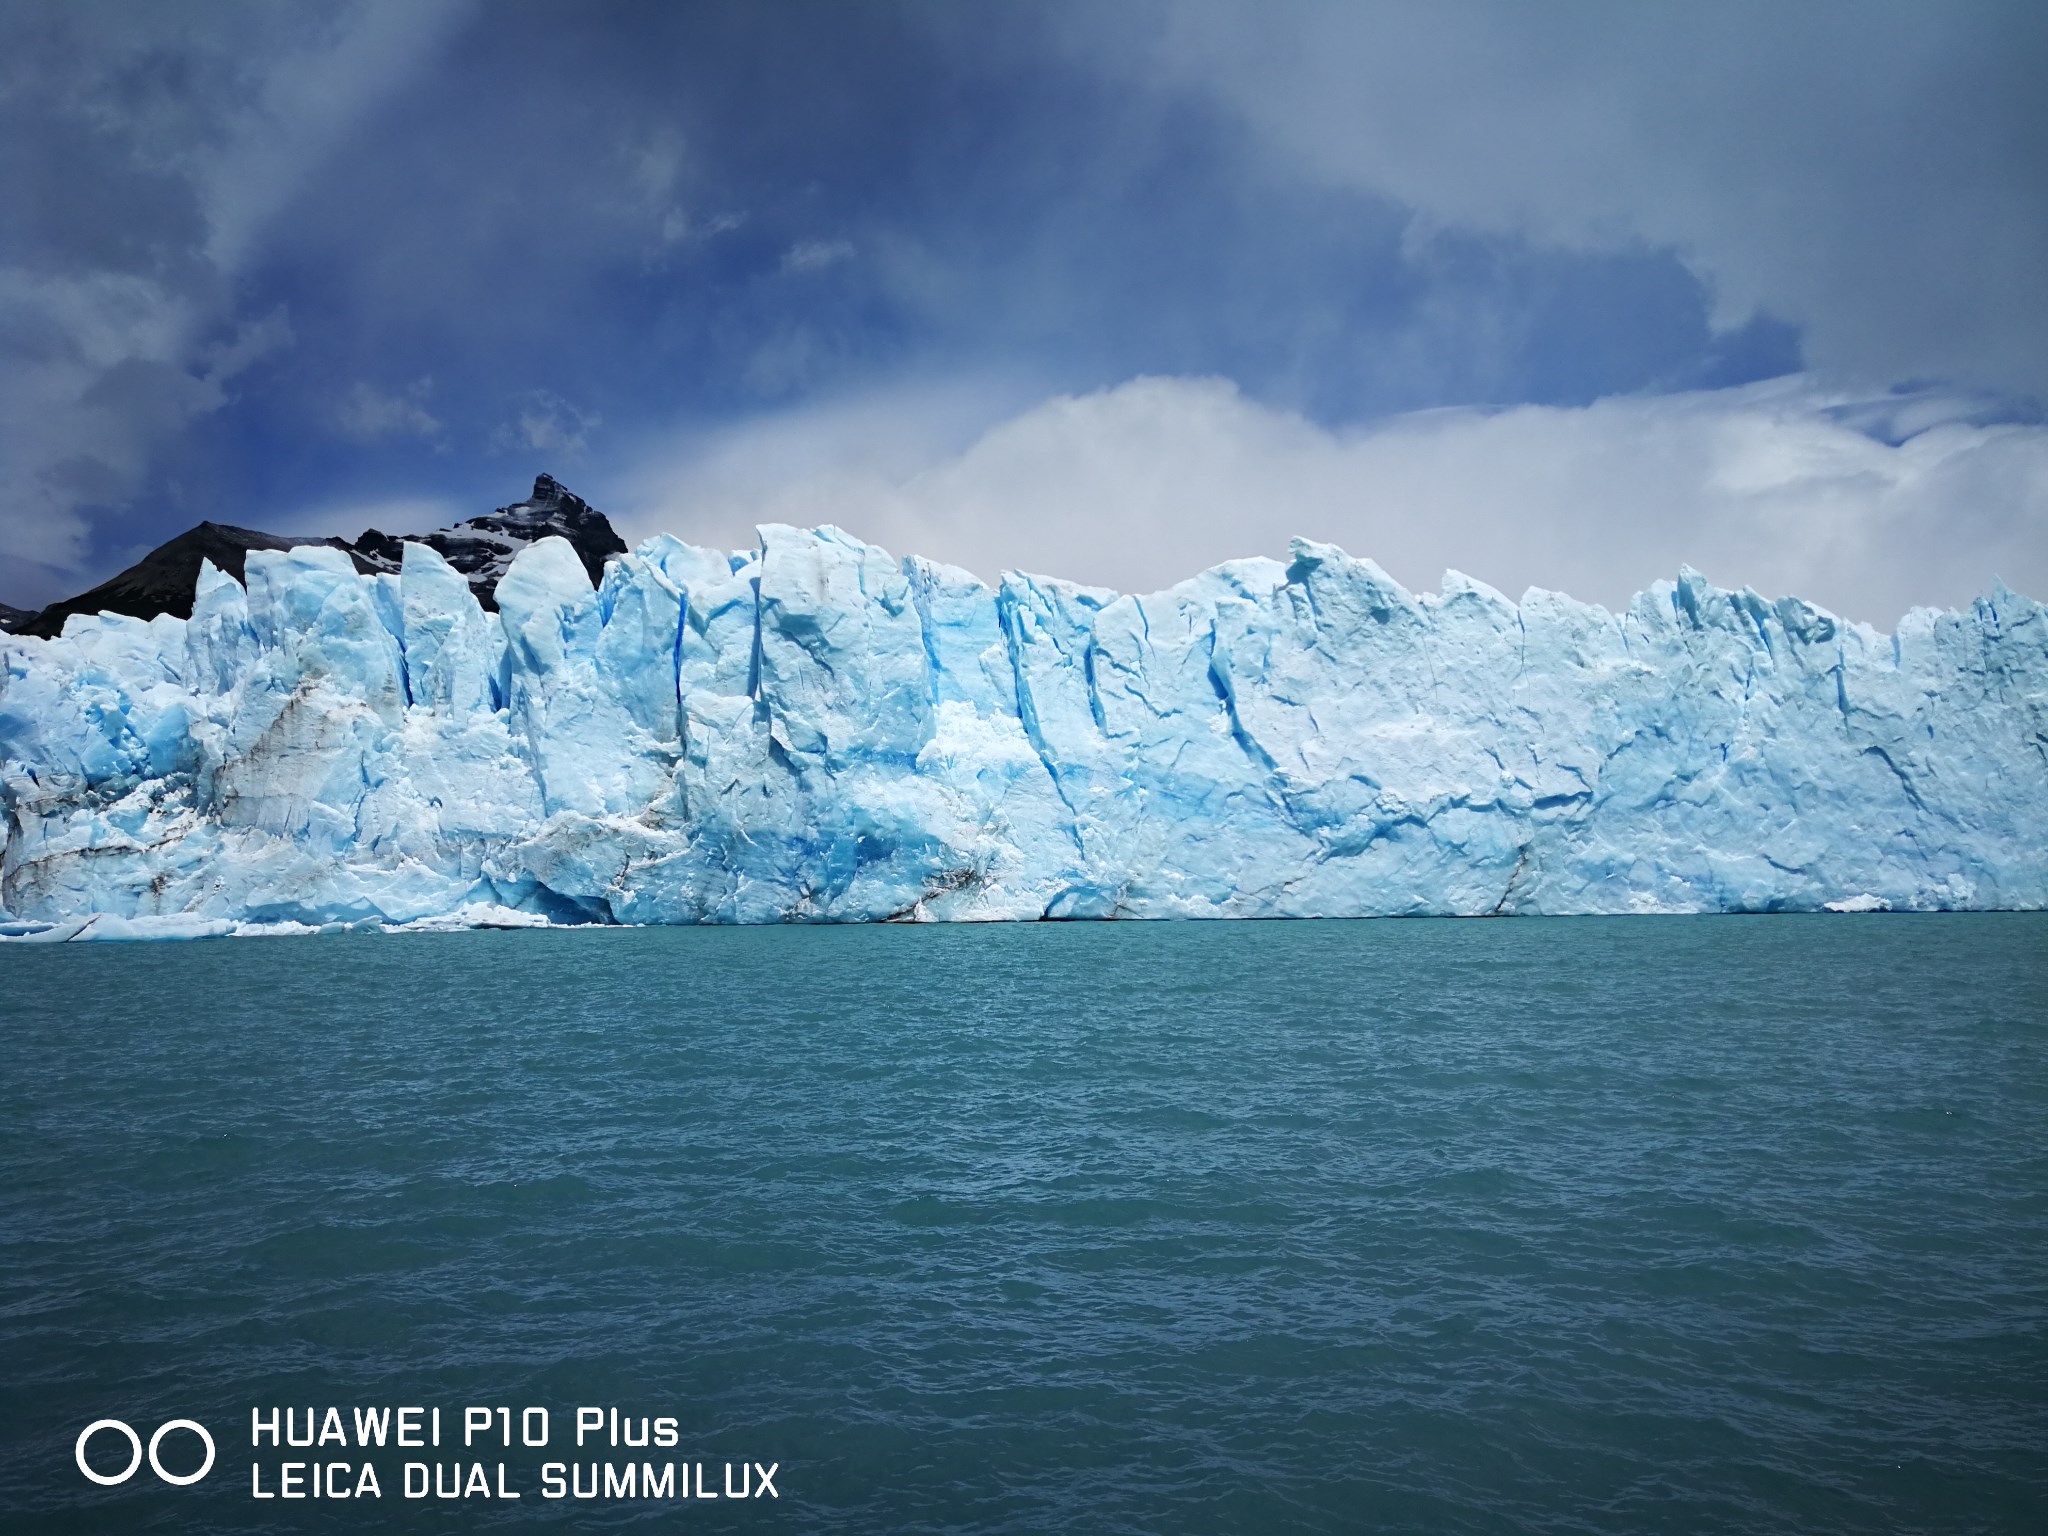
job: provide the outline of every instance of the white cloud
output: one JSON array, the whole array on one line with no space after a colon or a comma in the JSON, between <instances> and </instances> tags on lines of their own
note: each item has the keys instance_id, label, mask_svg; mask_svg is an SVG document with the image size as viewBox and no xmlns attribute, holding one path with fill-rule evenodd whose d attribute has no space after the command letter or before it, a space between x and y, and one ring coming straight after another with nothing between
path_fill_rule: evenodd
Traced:
<instances>
[{"instance_id":1,"label":"white cloud","mask_svg":"<svg viewBox=\"0 0 2048 1536\"><path fill-rule=\"evenodd\" d=\"M309 178L370 112L417 77L473 8L473 0L355 0L334 10L320 27L292 27L272 52L249 61L255 68L253 87L240 109L224 120L221 146L196 159L196 174L209 220L208 254L222 270L237 270L270 222L306 188Z\"/></svg>"},{"instance_id":2,"label":"white cloud","mask_svg":"<svg viewBox=\"0 0 2048 1536\"><path fill-rule=\"evenodd\" d=\"M364 444L386 439L408 437L431 441L442 437L445 425L424 407L432 389L432 379L423 377L401 391L385 392L365 382L357 382L342 399L336 411L335 426L342 435Z\"/></svg>"},{"instance_id":3,"label":"white cloud","mask_svg":"<svg viewBox=\"0 0 2048 1536\"><path fill-rule=\"evenodd\" d=\"M2048 595L2048 428L1970 424L1967 404L1942 396L1854 397L1799 378L1728 391L1607 399L1586 407L1432 411L1339 431L1249 401L1220 379L1141 378L1102 393L1045 400L957 445L937 443L900 403L849 403L767 419L650 459L617 486L634 535L667 528L704 543L744 545L755 522L834 523L889 548L959 563L989 578L1008 568L1029 569L1129 590L1156 590L1226 557L1284 554L1289 536L1305 534L1375 558L1412 586L1431 587L1453 567L1515 594L1534 584L1617 606L1650 582L1691 563L1722 584L1806 596L1848 616L1888 625L1913 603L1963 604L2001 576L2020 589ZM1861 429L1881 422L1916 434L1894 444Z\"/></svg>"},{"instance_id":4,"label":"white cloud","mask_svg":"<svg viewBox=\"0 0 2048 1536\"><path fill-rule=\"evenodd\" d=\"M15 557L43 568L46 585L78 566L87 529L79 506L118 503L135 494L155 453L194 421L227 403L227 384L264 355L291 343L291 328L281 308L203 341L208 330L202 305L152 277L103 271L58 276L0 267L0 331L21 342L12 366L0 372L0 518Z\"/></svg>"},{"instance_id":5,"label":"white cloud","mask_svg":"<svg viewBox=\"0 0 2048 1536\"><path fill-rule=\"evenodd\" d=\"M124 506L136 496L157 457L195 421L227 403L226 384L266 354L293 340L283 309L252 317L239 312L235 281L254 243L355 124L431 58L468 0L358 0L339 7L196 8L73 5L0 17L0 53L26 62L0 82L0 132L28 136L66 186L72 219L25 223L18 264L0 268L0 333L6 336L7 367L0 371L0 524L10 555L40 568L33 578L50 596L73 585L86 550L86 509Z\"/></svg>"},{"instance_id":6,"label":"white cloud","mask_svg":"<svg viewBox=\"0 0 2048 1536\"><path fill-rule=\"evenodd\" d=\"M853 258L856 248L846 239L825 240L807 239L795 243L784 254L781 265L783 273L808 273L820 271Z\"/></svg>"},{"instance_id":7,"label":"white cloud","mask_svg":"<svg viewBox=\"0 0 2048 1536\"><path fill-rule=\"evenodd\" d=\"M581 409L553 391L537 388L522 397L514 420L500 426L493 439L493 449L502 452L531 451L575 459L587 453L590 435L602 425L601 415Z\"/></svg>"},{"instance_id":8,"label":"white cloud","mask_svg":"<svg viewBox=\"0 0 2048 1536\"><path fill-rule=\"evenodd\" d=\"M685 144L681 134L671 126L661 125L646 135L629 154L629 179L647 208L657 211L668 208L675 196L685 163Z\"/></svg>"},{"instance_id":9,"label":"white cloud","mask_svg":"<svg viewBox=\"0 0 2048 1536\"><path fill-rule=\"evenodd\" d=\"M1531 6L1514 0L1266 6L1183 0L1169 7L1088 7L1064 12L1074 53L1136 88L1195 91L1235 114L1284 170L1395 200L1414 212L1418 253L1436 227L1504 234L1571 249L1671 249L1707 282L1723 324L1763 309L1800 325L1810 367L1869 382L1936 376L2048 396L2048 104L2036 68L2048 45L2048 10L2029 4L1867 5Z\"/></svg>"},{"instance_id":10,"label":"white cloud","mask_svg":"<svg viewBox=\"0 0 2048 1536\"><path fill-rule=\"evenodd\" d=\"M658 247L665 250L702 235L686 208L683 187L690 158L683 135L671 125L659 125L629 143L623 154L625 194L631 215L654 225ZM649 256L650 265L659 265L660 249Z\"/></svg>"}]
</instances>

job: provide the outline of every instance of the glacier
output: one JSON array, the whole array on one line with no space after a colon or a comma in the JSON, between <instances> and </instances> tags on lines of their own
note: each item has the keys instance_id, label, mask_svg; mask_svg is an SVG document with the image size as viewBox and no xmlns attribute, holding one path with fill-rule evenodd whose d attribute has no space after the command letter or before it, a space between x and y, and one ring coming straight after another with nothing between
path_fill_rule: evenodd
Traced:
<instances>
[{"instance_id":1,"label":"glacier","mask_svg":"<svg viewBox=\"0 0 2048 1536\"><path fill-rule=\"evenodd\" d=\"M1801 601L1720 589L1689 570L1615 612L1536 589L1516 601L1452 572L1438 593L1412 594L1371 561L1298 540L1289 560L1239 559L1145 597L1013 573L992 588L959 568L888 554L836 529L774 526L737 554L655 537L590 574L562 537L523 547L497 585L495 614L432 546L407 542L396 572L362 574L334 547L250 552L243 583L205 565L188 619L71 616L57 638L0 637L0 935L37 940L537 924L2004 909L2048 906L2048 609L2001 586L1965 612L1912 611L1889 637Z\"/></svg>"}]
</instances>

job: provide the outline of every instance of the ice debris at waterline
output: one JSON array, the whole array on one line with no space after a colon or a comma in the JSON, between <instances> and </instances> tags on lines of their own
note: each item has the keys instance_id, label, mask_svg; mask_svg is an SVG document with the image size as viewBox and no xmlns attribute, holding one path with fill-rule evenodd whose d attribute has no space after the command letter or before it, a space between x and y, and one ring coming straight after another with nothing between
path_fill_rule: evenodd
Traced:
<instances>
[{"instance_id":1,"label":"ice debris at waterline","mask_svg":"<svg viewBox=\"0 0 2048 1536\"><path fill-rule=\"evenodd\" d=\"M1412 595L1371 562L1299 540L1289 562L1241 559L1145 598L1014 574L993 591L959 569L889 555L835 530L768 526L756 550L728 556L661 536L610 562L596 591L567 541L546 537L517 554L488 613L435 549L406 544L399 573L360 575L336 548L249 553L245 587L207 566L189 619L70 618L61 638L0 641L0 742L8 830L0 880L11 936L47 939L548 921L622 923L2030 908L2048 905L2048 608L2003 589L1961 614L1916 609L1890 638L1802 603L1716 589L1695 573L1651 588L1621 614L1537 590L1517 603L1453 573L1439 595Z\"/></svg>"}]
</instances>

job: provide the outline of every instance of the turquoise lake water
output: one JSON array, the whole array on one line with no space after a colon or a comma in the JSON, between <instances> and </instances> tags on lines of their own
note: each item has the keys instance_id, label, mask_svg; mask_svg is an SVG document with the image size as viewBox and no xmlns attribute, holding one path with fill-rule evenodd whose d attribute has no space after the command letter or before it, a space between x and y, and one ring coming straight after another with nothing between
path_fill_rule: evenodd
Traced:
<instances>
[{"instance_id":1,"label":"turquoise lake water","mask_svg":"<svg viewBox=\"0 0 2048 1536\"><path fill-rule=\"evenodd\" d=\"M865 1532L1214 1532L2038 1531L2048 1528L2048 916L1986 915L563 931L0 948L0 1528L12 1531L458 1530L530 1524ZM252 1483L313 1452L250 1447L251 1407L441 1406L439 1449L317 1452L379 1469L382 1500L257 1500ZM776 1499L543 1499L545 1461L697 1464L775 1464ZM206 1424L219 1456L201 1483L90 1485L72 1462L78 1432L97 1418ZM504 1462L514 1501L402 1497L400 1463ZM578 1406L677 1420L677 1450L573 1449ZM507 1406L513 1447L459 1448L466 1405ZM550 1448L518 1445L523 1407L550 1409ZM197 1466L197 1440L179 1430L162 1448L172 1473ZM126 1444L103 1432L88 1460L118 1472Z\"/></svg>"}]
</instances>

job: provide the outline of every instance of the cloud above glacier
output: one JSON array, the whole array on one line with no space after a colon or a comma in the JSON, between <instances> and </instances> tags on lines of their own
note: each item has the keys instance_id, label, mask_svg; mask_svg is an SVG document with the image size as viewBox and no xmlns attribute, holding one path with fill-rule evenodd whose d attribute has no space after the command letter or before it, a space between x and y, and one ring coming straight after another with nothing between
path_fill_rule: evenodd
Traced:
<instances>
[{"instance_id":1,"label":"cloud above glacier","mask_svg":"<svg viewBox=\"0 0 2048 1536\"><path fill-rule=\"evenodd\" d=\"M1706 284L1723 325L1766 311L1799 325L1809 367L1868 383L1937 375L2048 398L2048 109L2036 82L2048 51L2048 10L2024 0L1959 0L1952 4L1589 6L1466 0L1424 7L1381 0L1272 7L1181 0L1149 12L1114 6L1067 13L1077 51L1114 75L1193 91L1227 105L1287 171L1388 198L1412 213L1418 245L1444 230L1485 231L1581 252L1643 246L1674 251Z\"/></svg>"},{"instance_id":2,"label":"cloud above glacier","mask_svg":"<svg viewBox=\"0 0 2048 1536\"><path fill-rule=\"evenodd\" d=\"M1394 551L1421 533L1367 517L1339 487L1382 477L1457 549L1419 542L1414 559L1549 580L1597 507L1616 568L1669 565L1671 515L1704 448L1652 463L1599 436L1635 400L1655 423L1756 420L1758 381L1803 373L1774 441L1859 431L1824 401L1963 398L1981 443L1937 469L1865 432L1868 478L1819 479L1812 507L1774 491L1790 568L1809 533L1861 571L1881 556L1843 554L1850 486L1871 487L1858 539L1893 518L1910 549L1920 497L2005 455L2048 389L2048 98L2035 87L2048 13L2007 4L1664 8L1187 4L812 7L792 26L745 5L484 7L455 0L296 0L148 8L96 0L18 0L0 22L0 601L31 604L79 590L203 517L279 530L313 507L452 505L473 516L555 471L602 506L648 505L664 472L727 488L688 515L715 522L773 485L855 527L866 504L917 508L907 544L1126 579L1164 539L1223 554L1284 539L1289 507L1348 508L1359 542ZM2025 567L2011 475L1981 485L1933 558L1900 557L1931 599ZM1177 491L1182 522L1147 511L1150 479L1085 430L1114 416L1137 441L1216 429L1214 474ZM1733 535L1735 500L1704 496L1700 563L1775 568ZM970 471L1007 453L1017 474L1062 430L1076 449L1040 486L977 490ZM1459 434L1529 461L1490 480L1455 452ZM960 459L953 507L901 487ZM1486 519L1518 472L1538 487L1498 529ZM822 506L835 475L856 505Z\"/></svg>"},{"instance_id":3,"label":"cloud above glacier","mask_svg":"<svg viewBox=\"0 0 2048 1536\"><path fill-rule=\"evenodd\" d=\"M285 6L137 7L83 2L12 7L0 18L0 158L11 209L0 245L0 554L43 568L40 596L60 574L95 569L87 555L90 513L120 512L148 493L179 495L156 478L181 441L234 404L238 376L295 345L289 307L278 295L246 282L254 255L270 226L369 111L410 83L469 8L465 0L347 0L318 14ZM379 439L391 418L363 384L341 404L339 424L360 442ZM105 553L116 563L135 552L117 527Z\"/></svg>"},{"instance_id":4,"label":"cloud above glacier","mask_svg":"<svg viewBox=\"0 0 2048 1536\"><path fill-rule=\"evenodd\" d=\"M650 455L617 484L630 536L670 530L697 541L743 547L757 522L835 523L873 543L962 565L989 579L1015 568L1133 591L1154 591L1229 557L1282 556L1296 534L1339 544L1419 589L1453 567L1514 595L1535 585L1620 607L1636 591L1691 564L1721 584L1803 596L1885 628L1913 604L1964 605L1999 575L2023 591L2048 591L2048 428L1985 419L1984 401L1946 390L1853 394L1798 377L1732 390L1608 398L1588 405L1432 410L1335 430L1249 399L1226 380L1149 377L1090 394L1046 399L975 435L892 431L892 423L931 421L916 398L851 400L749 424Z\"/></svg>"}]
</instances>

